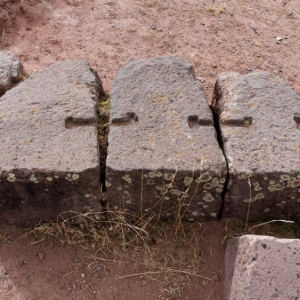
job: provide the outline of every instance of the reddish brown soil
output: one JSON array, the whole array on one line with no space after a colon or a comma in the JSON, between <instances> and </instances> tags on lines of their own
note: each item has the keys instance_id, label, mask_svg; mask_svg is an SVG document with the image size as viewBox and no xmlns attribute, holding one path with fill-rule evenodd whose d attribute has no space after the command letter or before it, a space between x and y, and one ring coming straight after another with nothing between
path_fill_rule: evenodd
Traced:
<instances>
[{"instance_id":1,"label":"reddish brown soil","mask_svg":"<svg viewBox=\"0 0 300 300\"><path fill-rule=\"evenodd\" d=\"M188 276L180 282L166 277L179 275L175 273L167 273L161 276L156 276L152 279L145 273L150 271L134 261L135 251L130 252L124 257L114 258L115 262L91 259L92 252L84 251L79 247L69 247L42 245L35 243L29 238L19 240L17 244L5 245L0 245L0 300L36 300L41 299L45 300L78 299L125 300L130 299L134 300L175 299L222 299L223 283L222 265L224 254L224 248L222 230L224 223L215 221L202 224L202 230L201 243L199 249L199 257L203 262L203 270L200 274L205 277ZM17 236L21 234L21 230L9 227L8 231L13 233ZM154 247L160 247L167 241L161 240ZM190 257L181 256L184 261ZM129 277L119 279L122 275ZM134 274L142 274L139 276L131 276Z\"/></svg>"},{"instance_id":2,"label":"reddish brown soil","mask_svg":"<svg viewBox=\"0 0 300 300\"><path fill-rule=\"evenodd\" d=\"M193 63L196 75L203 84L209 101L211 100L214 84L218 73L226 71L234 71L245 73L258 69L276 73L299 92L300 88L299 74L300 62L299 48L300 10L299 0L167 0L14 0L0 0L0 48L7 50L22 61L28 73L33 73L57 61L73 59L88 59L100 76L105 90L109 93L115 78L123 63L134 58L150 58L163 55L174 55L188 59ZM172 299L172 295L162 290L166 288L164 281L155 281L142 277L129 277L124 280L116 277L137 273L136 267L130 263L111 263L105 269L102 265L92 266L79 255L77 248L69 248L32 245L30 239L25 239L20 244L8 246L0 245L0 300L55 299ZM221 222L208 223L204 238L203 250L207 265L204 275L219 274L222 270L224 247L221 243ZM176 299L222 299L222 281L209 281L198 278L189 278L187 282L187 286ZM37 253L42 251L45 255L44 260L39 260Z\"/></svg>"}]
</instances>

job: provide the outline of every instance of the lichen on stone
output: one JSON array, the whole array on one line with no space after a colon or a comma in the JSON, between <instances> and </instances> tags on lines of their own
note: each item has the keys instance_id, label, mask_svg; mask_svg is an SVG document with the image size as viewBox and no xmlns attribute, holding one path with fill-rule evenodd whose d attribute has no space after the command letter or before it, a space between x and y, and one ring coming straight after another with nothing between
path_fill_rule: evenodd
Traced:
<instances>
[{"instance_id":1,"label":"lichen on stone","mask_svg":"<svg viewBox=\"0 0 300 300\"><path fill-rule=\"evenodd\" d=\"M29 180L35 183L38 183L38 180L34 174L31 174L31 178L30 176Z\"/></svg>"},{"instance_id":2,"label":"lichen on stone","mask_svg":"<svg viewBox=\"0 0 300 300\"><path fill-rule=\"evenodd\" d=\"M183 181L185 186L189 186L193 181L194 179L191 177L186 176L184 179L184 181Z\"/></svg>"},{"instance_id":3,"label":"lichen on stone","mask_svg":"<svg viewBox=\"0 0 300 300\"><path fill-rule=\"evenodd\" d=\"M212 189L213 187L214 186L210 183L205 183L203 187L205 189Z\"/></svg>"},{"instance_id":4,"label":"lichen on stone","mask_svg":"<svg viewBox=\"0 0 300 300\"><path fill-rule=\"evenodd\" d=\"M182 192L176 189L172 189L171 188L170 193L178 196L181 195Z\"/></svg>"},{"instance_id":5,"label":"lichen on stone","mask_svg":"<svg viewBox=\"0 0 300 300\"><path fill-rule=\"evenodd\" d=\"M162 177L162 172L158 171L151 171L153 172L149 172L148 175L150 178L161 177Z\"/></svg>"},{"instance_id":6,"label":"lichen on stone","mask_svg":"<svg viewBox=\"0 0 300 300\"><path fill-rule=\"evenodd\" d=\"M212 176L207 172L202 174L194 181L198 183L204 182L207 182L211 180L212 178Z\"/></svg>"},{"instance_id":7,"label":"lichen on stone","mask_svg":"<svg viewBox=\"0 0 300 300\"><path fill-rule=\"evenodd\" d=\"M219 186L219 182L218 178L213 178L211 184L212 182L212 186L215 188Z\"/></svg>"},{"instance_id":8,"label":"lichen on stone","mask_svg":"<svg viewBox=\"0 0 300 300\"><path fill-rule=\"evenodd\" d=\"M168 181L170 181L174 179L175 175L176 174L169 173L165 173L164 175L164 179Z\"/></svg>"},{"instance_id":9,"label":"lichen on stone","mask_svg":"<svg viewBox=\"0 0 300 300\"><path fill-rule=\"evenodd\" d=\"M245 174L240 174L237 178L241 180L243 179L247 179L253 176L251 175L253 174L247 173L243 173Z\"/></svg>"},{"instance_id":10,"label":"lichen on stone","mask_svg":"<svg viewBox=\"0 0 300 300\"><path fill-rule=\"evenodd\" d=\"M300 180L295 180L297 179L290 181L288 181L287 186L289 188L294 188L300 186Z\"/></svg>"},{"instance_id":11,"label":"lichen on stone","mask_svg":"<svg viewBox=\"0 0 300 300\"><path fill-rule=\"evenodd\" d=\"M211 202L215 200L213 196L209 193L207 193L203 198L203 200L207 202Z\"/></svg>"},{"instance_id":12,"label":"lichen on stone","mask_svg":"<svg viewBox=\"0 0 300 300\"><path fill-rule=\"evenodd\" d=\"M147 185L155 185L155 181L152 179L148 179L147 181Z\"/></svg>"},{"instance_id":13,"label":"lichen on stone","mask_svg":"<svg viewBox=\"0 0 300 300\"><path fill-rule=\"evenodd\" d=\"M10 182L15 182L16 181L16 177L15 174L11 173L9 173L7 177L7 180Z\"/></svg>"},{"instance_id":14,"label":"lichen on stone","mask_svg":"<svg viewBox=\"0 0 300 300\"><path fill-rule=\"evenodd\" d=\"M132 180L128 174L124 174L126 175L122 176L122 179L126 181L127 183L131 184L132 182Z\"/></svg>"},{"instance_id":15,"label":"lichen on stone","mask_svg":"<svg viewBox=\"0 0 300 300\"><path fill-rule=\"evenodd\" d=\"M280 179L283 181L289 181L290 180L290 176L286 174L284 174L280 176Z\"/></svg>"},{"instance_id":16,"label":"lichen on stone","mask_svg":"<svg viewBox=\"0 0 300 300\"><path fill-rule=\"evenodd\" d=\"M268 188L269 191L272 192L276 191L283 190L285 187L278 183L279 184L271 184Z\"/></svg>"}]
</instances>

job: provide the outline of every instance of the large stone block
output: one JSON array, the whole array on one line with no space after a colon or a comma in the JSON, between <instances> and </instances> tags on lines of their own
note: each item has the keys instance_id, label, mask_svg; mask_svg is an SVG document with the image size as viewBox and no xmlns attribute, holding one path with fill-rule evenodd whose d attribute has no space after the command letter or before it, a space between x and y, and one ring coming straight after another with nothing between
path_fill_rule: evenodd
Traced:
<instances>
[{"instance_id":1,"label":"large stone block","mask_svg":"<svg viewBox=\"0 0 300 300\"><path fill-rule=\"evenodd\" d=\"M289 299L297 300L300 299L300 240L296 239L282 239L266 236L248 235L232 239L228 242L225 255L225 300L249 300L278 299L282 300Z\"/></svg>"},{"instance_id":2,"label":"large stone block","mask_svg":"<svg viewBox=\"0 0 300 300\"><path fill-rule=\"evenodd\" d=\"M0 51L0 96L1 96L15 84L19 82L20 77L23 73L24 72L22 63L17 59L13 57L7 53L2 51Z\"/></svg>"},{"instance_id":3,"label":"large stone block","mask_svg":"<svg viewBox=\"0 0 300 300\"><path fill-rule=\"evenodd\" d=\"M103 93L100 80L87 61L69 61L55 64L46 69L31 76L0 98L0 130L1 134L0 155L0 213L2 220L23 224L31 224L42 219L52 218L62 211L69 210L83 211L91 206L99 206L99 180L100 174L97 131L97 117L96 108L99 95Z\"/></svg>"},{"instance_id":4,"label":"large stone block","mask_svg":"<svg viewBox=\"0 0 300 300\"><path fill-rule=\"evenodd\" d=\"M122 208L134 213L139 211L145 214L157 213L163 218L172 218L179 214L189 220L217 217L221 204L221 193L223 189L227 171L224 157L217 141L212 115L201 85L195 78L192 66L188 61L174 57L163 57L150 60L141 59L132 61L123 67L116 79L111 95L111 119L107 163L106 184L109 203L116 208Z\"/></svg>"},{"instance_id":5,"label":"large stone block","mask_svg":"<svg viewBox=\"0 0 300 300\"><path fill-rule=\"evenodd\" d=\"M225 196L224 217L236 217L245 218L249 207L249 217L253 219L264 217L300 217L300 158L299 154L300 146L300 96L279 77L266 72L258 71L245 75L241 75L237 73L223 73L218 76L212 107L216 118L219 122L220 132L226 158L228 163L229 175L227 190Z\"/></svg>"}]
</instances>

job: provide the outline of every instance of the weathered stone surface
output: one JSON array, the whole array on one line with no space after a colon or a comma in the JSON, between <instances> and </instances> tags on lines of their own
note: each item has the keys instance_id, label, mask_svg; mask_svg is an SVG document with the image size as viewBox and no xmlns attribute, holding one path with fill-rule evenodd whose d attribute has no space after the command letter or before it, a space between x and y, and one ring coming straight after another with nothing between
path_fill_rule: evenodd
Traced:
<instances>
[{"instance_id":1,"label":"weathered stone surface","mask_svg":"<svg viewBox=\"0 0 300 300\"><path fill-rule=\"evenodd\" d=\"M299 154L300 144L300 124L297 115L300 111L300 96L280 78L267 72L258 71L245 75L241 75L237 73L223 73L218 76L212 106L215 115L219 119L219 123L224 151L228 164L229 173L228 188L225 196L224 217L246 217L250 200L249 217L253 219L263 217L300 217L300 158Z\"/></svg>"},{"instance_id":2,"label":"weathered stone surface","mask_svg":"<svg viewBox=\"0 0 300 300\"><path fill-rule=\"evenodd\" d=\"M97 130L97 119L96 108L99 95L103 93L100 80L87 61L69 61L61 63L57 63L42 71L31 76L0 98L0 130L1 134L0 155L0 213L2 220L24 224L31 224L45 218L53 218L60 212L71 209L78 211L82 211L90 206L98 206L99 186L99 179L100 175Z\"/></svg>"},{"instance_id":3,"label":"weathered stone surface","mask_svg":"<svg viewBox=\"0 0 300 300\"><path fill-rule=\"evenodd\" d=\"M225 255L225 300L248 300L277 299L300 299L300 240L296 239L282 239L266 236L248 235L232 239L228 242Z\"/></svg>"},{"instance_id":4,"label":"weathered stone surface","mask_svg":"<svg viewBox=\"0 0 300 300\"><path fill-rule=\"evenodd\" d=\"M163 57L150 60L139 59L129 62L120 72L115 82L111 95L111 119L107 163L106 184L109 203L114 207L126 209L130 212L141 211L145 214L158 213L163 218L171 218L178 215L179 210L184 219L190 220L217 217L221 204L221 193L223 189L227 170L224 157L217 141L212 115L206 100L201 84L196 80L192 66L188 61L174 57Z\"/></svg>"},{"instance_id":5,"label":"weathered stone surface","mask_svg":"<svg viewBox=\"0 0 300 300\"><path fill-rule=\"evenodd\" d=\"M23 66L21 62L17 59L6 53L7 52L0 51L0 96L1 96L8 90L14 85L12 84L18 83L20 77L23 73Z\"/></svg>"}]
</instances>

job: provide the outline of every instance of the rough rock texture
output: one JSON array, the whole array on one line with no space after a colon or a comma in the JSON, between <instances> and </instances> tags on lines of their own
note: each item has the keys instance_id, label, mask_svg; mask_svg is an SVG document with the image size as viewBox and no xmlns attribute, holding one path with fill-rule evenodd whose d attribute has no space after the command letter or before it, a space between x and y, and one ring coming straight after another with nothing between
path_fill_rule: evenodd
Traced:
<instances>
[{"instance_id":1,"label":"rough rock texture","mask_svg":"<svg viewBox=\"0 0 300 300\"><path fill-rule=\"evenodd\" d=\"M221 204L221 197L227 172L224 157L217 141L212 115L206 100L201 84L196 80L192 66L188 61L174 57L163 57L150 60L141 59L132 61L123 67L116 79L111 95L111 119L107 163L106 184L109 203L116 208L124 208L131 212L141 211L145 214L158 213L163 218L171 218L180 215L189 220L217 217Z\"/></svg>"},{"instance_id":2,"label":"rough rock texture","mask_svg":"<svg viewBox=\"0 0 300 300\"><path fill-rule=\"evenodd\" d=\"M300 240L296 239L282 239L266 236L247 235L232 239L228 242L225 255L225 300L241 300L284 299L291 299L295 300L300 299Z\"/></svg>"},{"instance_id":3,"label":"rough rock texture","mask_svg":"<svg viewBox=\"0 0 300 300\"><path fill-rule=\"evenodd\" d=\"M218 76L212 106L216 119L219 123L220 133L225 155L228 163L229 177L225 201L223 217L238 217L245 218L250 203L249 214L250 219L265 217L300 217L300 158L299 154L300 146L300 96L280 78L267 72L258 71L245 75L241 75L237 73L223 73Z\"/></svg>"},{"instance_id":4,"label":"rough rock texture","mask_svg":"<svg viewBox=\"0 0 300 300\"><path fill-rule=\"evenodd\" d=\"M8 222L24 224L31 224L42 219L55 217L59 212L71 209L81 211L90 206L98 206L100 172L97 133L97 120L96 107L99 96L103 93L100 80L87 61L70 61L61 63L57 63L42 71L31 76L0 98L0 130L1 134L0 155L0 217Z\"/></svg>"},{"instance_id":5,"label":"rough rock texture","mask_svg":"<svg viewBox=\"0 0 300 300\"><path fill-rule=\"evenodd\" d=\"M19 60L4 52L0 51L0 96L1 96L8 90L14 85L12 84L18 83L21 75L23 74L23 66L22 64Z\"/></svg>"}]
</instances>

